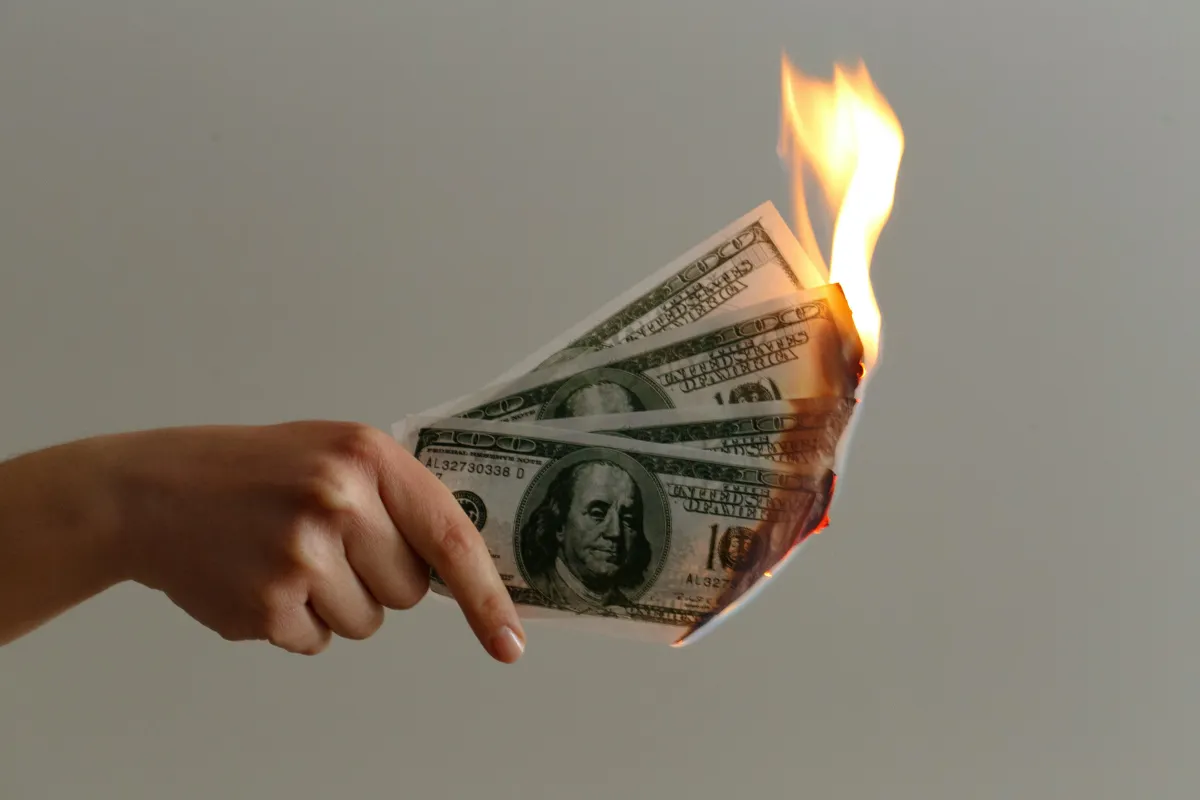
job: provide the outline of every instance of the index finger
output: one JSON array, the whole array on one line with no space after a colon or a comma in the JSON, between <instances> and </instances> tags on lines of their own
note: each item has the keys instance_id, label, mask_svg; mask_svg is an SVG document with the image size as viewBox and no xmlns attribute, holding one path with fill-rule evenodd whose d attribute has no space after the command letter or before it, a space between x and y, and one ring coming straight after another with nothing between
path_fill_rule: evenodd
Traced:
<instances>
[{"instance_id":1,"label":"index finger","mask_svg":"<svg viewBox=\"0 0 1200 800\"><path fill-rule=\"evenodd\" d=\"M394 443L379 473L380 496L398 529L412 548L432 567L446 584L478 639L493 657L505 663L515 662L524 650L525 635L512 600L500 577L482 537L452 494L450 489L398 444Z\"/></svg>"}]
</instances>

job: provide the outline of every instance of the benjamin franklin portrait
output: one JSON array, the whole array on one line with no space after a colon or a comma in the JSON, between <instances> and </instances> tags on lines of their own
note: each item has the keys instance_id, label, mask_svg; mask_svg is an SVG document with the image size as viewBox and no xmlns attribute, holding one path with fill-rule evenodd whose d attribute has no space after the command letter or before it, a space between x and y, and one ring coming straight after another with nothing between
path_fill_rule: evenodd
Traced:
<instances>
[{"instance_id":1,"label":"benjamin franklin portrait","mask_svg":"<svg viewBox=\"0 0 1200 800\"><path fill-rule=\"evenodd\" d=\"M605 451L584 452L556 464L545 476L539 498L524 508L518 536L518 556L528 584L553 606L577 612L618 609L632 605L640 591L657 575L666 551L667 524L665 503L653 477L625 454Z\"/></svg>"},{"instance_id":2,"label":"benjamin franklin portrait","mask_svg":"<svg viewBox=\"0 0 1200 800\"><path fill-rule=\"evenodd\" d=\"M562 407L566 417L577 417L595 415L646 411L645 407L633 392L619 384L609 381L600 381L577 388L563 400Z\"/></svg>"},{"instance_id":3,"label":"benjamin franklin portrait","mask_svg":"<svg viewBox=\"0 0 1200 800\"><path fill-rule=\"evenodd\" d=\"M565 418L637 412L669 408L673 405L659 386L644 376L636 373L614 368L603 367L585 371L564 382L545 403L538 417L542 419Z\"/></svg>"}]
</instances>

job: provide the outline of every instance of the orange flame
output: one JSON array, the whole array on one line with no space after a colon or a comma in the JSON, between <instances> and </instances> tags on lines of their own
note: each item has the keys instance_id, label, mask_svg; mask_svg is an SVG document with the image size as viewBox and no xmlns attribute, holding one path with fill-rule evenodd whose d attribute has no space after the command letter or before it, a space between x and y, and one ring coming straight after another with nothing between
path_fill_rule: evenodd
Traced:
<instances>
[{"instance_id":1,"label":"orange flame","mask_svg":"<svg viewBox=\"0 0 1200 800\"><path fill-rule=\"evenodd\" d=\"M797 72L785 53L782 59L781 126L778 153L791 167L795 231L803 248L817 264L826 265L816 240L805 197L804 167L811 168L831 210L835 211L828 280L842 285L864 348L864 382L880 355L882 319L870 280L870 265L875 246L892 210L904 140L900 123L861 61L852 69L836 64L832 81L820 81Z\"/></svg>"}]
</instances>

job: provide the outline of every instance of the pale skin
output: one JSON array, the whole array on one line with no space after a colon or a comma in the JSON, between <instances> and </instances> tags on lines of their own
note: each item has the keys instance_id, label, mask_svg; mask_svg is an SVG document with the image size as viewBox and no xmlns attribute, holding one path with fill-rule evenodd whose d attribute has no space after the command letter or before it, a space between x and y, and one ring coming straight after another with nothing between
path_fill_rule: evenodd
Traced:
<instances>
[{"instance_id":1,"label":"pale skin","mask_svg":"<svg viewBox=\"0 0 1200 800\"><path fill-rule=\"evenodd\" d=\"M387 434L365 425L317 421L259 426L205 426L150 430L92 437L37 450L0 463L0 646L12 642L111 587L131 581L161 592L193 618L229 641L263 640L292 653L314 655L326 650L334 636L361 641L379 631L387 609L411 609L427 594L430 565L445 580L475 636L494 660L515 663L525 648L525 632L483 540L445 486Z\"/></svg>"}]
</instances>

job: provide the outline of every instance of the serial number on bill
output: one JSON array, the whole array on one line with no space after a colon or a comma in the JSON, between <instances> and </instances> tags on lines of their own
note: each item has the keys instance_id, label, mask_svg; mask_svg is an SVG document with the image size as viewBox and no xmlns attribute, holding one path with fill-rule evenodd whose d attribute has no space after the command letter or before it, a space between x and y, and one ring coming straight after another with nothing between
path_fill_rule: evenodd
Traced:
<instances>
[{"instance_id":1,"label":"serial number on bill","mask_svg":"<svg viewBox=\"0 0 1200 800\"><path fill-rule=\"evenodd\" d=\"M519 480L525 476L525 469L521 467L514 467L508 464L484 463L471 460L453 460L430 456L425 459L424 466L433 472L439 477L448 472L459 472L499 477L515 477Z\"/></svg>"},{"instance_id":2,"label":"serial number on bill","mask_svg":"<svg viewBox=\"0 0 1200 800\"><path fill-rule=\"evenodd\" d=\"M685 581L686 585L696 586L706 588L724 589L730 586L732 582L730 578L725 576L704 575L700 575L689 573Z\"/></svg>"}]
</instances>

